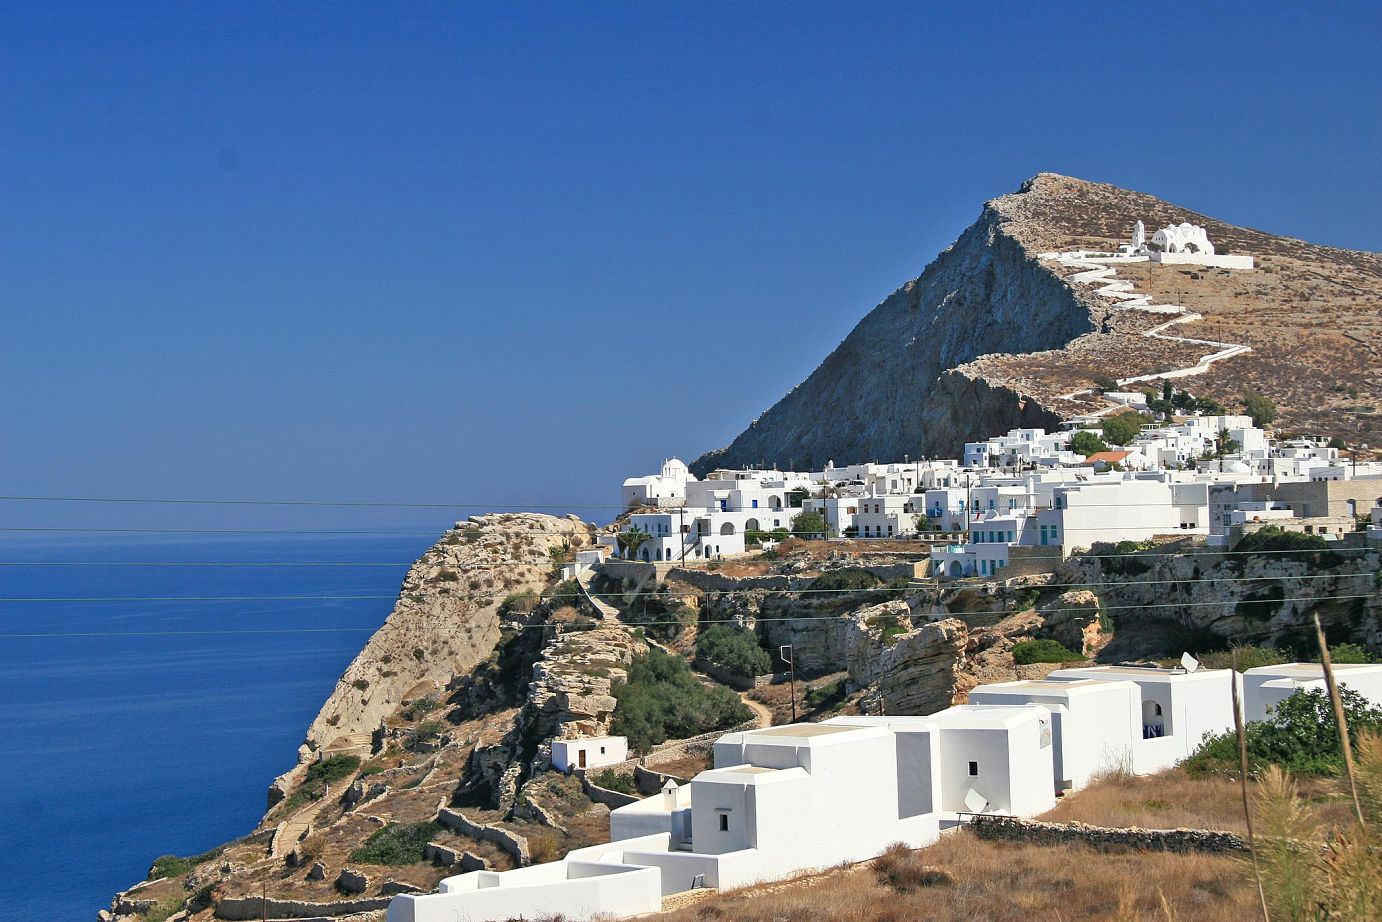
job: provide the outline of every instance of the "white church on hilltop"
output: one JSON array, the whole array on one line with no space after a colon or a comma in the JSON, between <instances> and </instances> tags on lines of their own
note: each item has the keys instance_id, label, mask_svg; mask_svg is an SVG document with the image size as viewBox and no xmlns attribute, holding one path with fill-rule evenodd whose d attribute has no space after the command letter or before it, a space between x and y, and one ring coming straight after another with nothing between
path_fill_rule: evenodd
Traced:
<instances>
[{"instance_id":1,"label":"white church on hilltop","mask_svg":"<svg viewBox=\"0 0 1382 922\"><path fill-rule=\"evenodd\" d=\"M1147 237L1144 223L1139 219L1135 225L1130 243L1121 245L1118 253L1128 257L1145 257L1149 262L1169 264L1191 264L1230 269L1253 269L1255 265L1253 256L1218 254L1204 227L1185 222L1164 227L1154 232L1149 241Z\"/></svg>"}]
</instances>

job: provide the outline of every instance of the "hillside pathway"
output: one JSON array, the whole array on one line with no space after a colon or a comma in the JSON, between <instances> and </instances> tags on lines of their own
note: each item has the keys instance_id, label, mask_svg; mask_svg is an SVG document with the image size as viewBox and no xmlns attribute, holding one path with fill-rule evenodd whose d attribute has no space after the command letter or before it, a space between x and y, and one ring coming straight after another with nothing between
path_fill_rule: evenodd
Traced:
<instances>
[{"instance_id":1,"label":"hillside pathway","mask_svg":"<svg viewBox=\"0 0 1382 922\"><path fill-rule=\"evenodd\" d=\"M1139 334L1150 338L1213 347L1213 351L1202 356L1194 365L1162 372L1116 379L1119 387L1142 382L1183 378L1205 373L1213 364L1251 351L1248 345L1172 335L1164 332L1174 326L1204 319L1202 315L1176 304L1152 304L1150 295L1137 293L1131 282L1117 279L1115 264L1146 261L1146 257L1115 257L1095 256L1083 250L1069 252L1040 254L1041 259L1054 259L1063 265L1084 270L1071 276L1070 282L1088 285L1098 285L1094 293L1119 302L1114 310L1135 310L1172 316L1169 320ZM1109 405L1089 415L1103 416L1125 405L1109 400ZM1062 395L1060 399L1073 400L1093 392L1092 387Z\"/></svg>"}]
</instances>

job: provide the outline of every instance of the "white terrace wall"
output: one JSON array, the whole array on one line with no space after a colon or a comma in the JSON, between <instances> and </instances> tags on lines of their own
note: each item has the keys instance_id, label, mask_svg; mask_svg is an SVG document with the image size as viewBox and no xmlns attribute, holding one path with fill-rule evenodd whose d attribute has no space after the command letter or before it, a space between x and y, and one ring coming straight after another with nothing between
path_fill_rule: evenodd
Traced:
<instances>
[{"instance_id":1,"label":"white terrace wall","mask_svg":"<svg viewBox=\"0 0 1382 922\"><path fill-rule=\"evenodd\" d=\"M399 896L388 907L387 922L490 922L521 918L559 917L574 921L609 916L618 917L658 911L661 907L660 873L653 867L632 868L595 862L564 861L507 872L501 884L497 872L476 872L443 882L444 891L438 894Z\"/></svg>"}]
</instances>

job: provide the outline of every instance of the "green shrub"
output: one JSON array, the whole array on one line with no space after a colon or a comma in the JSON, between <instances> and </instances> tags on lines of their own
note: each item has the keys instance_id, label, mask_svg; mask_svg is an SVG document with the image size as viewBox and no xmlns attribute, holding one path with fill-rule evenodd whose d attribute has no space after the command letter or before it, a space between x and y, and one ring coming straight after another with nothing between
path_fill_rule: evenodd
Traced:
<instances>
[{"instance_id":1,"label":"green shrub","mask_svg":"<svg viewBox=\"0 0 1382 922\"><path fill-rule=\"evenodd\" d=\"M1245 411L1251 418L1254 426L1261 428L1277 419L1277 407L1273 401L1261 394L1253 391L1246 391L1243 395Z\"/></svg>"},{"instance_id":2,"label":"green shrub","mask_svg":"<svg viewBox=\"0 0 1382 922\"><path fill-rule=\"evenodd\" d=\"M735 693L721 686L707 687L698 680L685 661L655 648L630 663L627 681L615 687L613 694L617 701L611 730L613 734L626 736L632 748L643 751L670 738L684 738L729 727L750 719L752 714Z\"/></svg>"},{"instance_id":3,"label":"green shrub","mask_svg":"<svg viewBox=\"0 0 1382 922\"><path fill-rule=\"evenodd\" d=\"M1341 664L1369 664L1378 662L1377 658L1373 656L1361 645L1350 643L1342 643L1330 647L1331 662Z\"/></svg>"},{"instance_id":4,"label":"green shrub","mask_svg":"<svg viewBox=\"0 0 1382 922\"><path fill-rule=\"evenodd\" d=\"M1083 455L1087 457L1094 454L1108 450L1107 444L1098 436L1087 430L1079 430L1072 436L1070 446L1072 452Z\"/></svg>"},{"instance_id":5,"label":"green shrub","mask_svg":"<svg viewBox=\"0 0 1382 922\"><path fill-rule=\"evenodd\" d=\"M1232 550L1239 552L1255 551L1266 556L1277 554L1283 558L1302 559L1319 566L1334 566L1339 558L1329 550L1330 544L1321 535L1309 535L1286 530L1278 526L1266 526L1254 532L1244 535ZM1319 554L1303 554L1302 551L1321 551Z\"/></svg>"},{"instance_id":6,"label":"green shrub","mask_svg":"<svg viewBox=\"0 0 1382 922\"><path fill-rule=\"evenodd\" d=\"M531 591L525 591L508 595L502 602L499 609L501 614L526 614L532 612L539 600L537 594Z\"/></svg>"},{"instance_id":7,"label":"green shrub","mask_svg":"<svg viewBox=\"0 0 1382 922\"><path fill-rule=\"evenodd\" d=\"M807 687L805 702L808 708L814 711L831 707L844 699L847 693L847 681L844 677L828 683Z\"/></svg>"},{"instance_id":8,"label":"green shrub","mask_svg":"<svg viewBox=\"0 0 1382 922\"><path fill-rule=\"evenodd\" d=\"M606 768L598 773L590 776L590 781L598 787L632 796L637 796L633 775L616 773L613 769Z\"/></svg>"},{"instance_id":9,"label":"green shrub","mask_svg":"<svg viewBox=\"0 0 1382 922\"><path fill-rule=\"evenodd\" d=\"M305 775L304 784L323 783L329 785L355 774L359 768L361 761L359 757L353 755L337 754L322 759L310 766Z\"/></svg>"},{"instance_id":10,"label":"green shrub","mask_svg":"<svg viewBox=\"0 0 1382 922\"><path fill-rule=\"evenodd\" d=\"M808 588L809 591L832 591L863 590L876 588L882 585L882 580L872 572L858 568L847 568L821 574L812 581Z\"/></svg>"},{"instance_id":11,"label":"green shrub","mask_svg":"<svg viewBox=\"0 0 1382 922\"><path fill-rule=\"evenodd\" d=\"M566 606L579 607L584 600L584 595L579 584L574 580L566 580L559 583L547 592L546 598L555 606Z\"/></svg>"},{"instance_id":12,"label":"green shrub","mask_svg":"<svg viewBox=\"0 0 1382 922\"><path fill-rule=\"evenodd\" d=\"M404 742L404 748L412 752L426 751L442 737L444 729L441 723L437 721L426 721L409 731Z\"/></svg>"},{"instance_id":13,"label":"green shrub","mask_svg":"<svg viewBox=\"0 0 1382 922\"><path fill-rule=\"evenodd\" d=\"M755 676L770 672L772 667L770 655L760 645L752 632L733 624L719 624L710 626L698 634L696 641L697 655L719 668L744 679L751 679Z\"/></svg>"},{"instance_id":14,"label":"green shrub","mask_svg":"<svg viewBox=\"0 0 1382 922\"><path fill-rule=\"evenodd\" d=\"M437 695L433 693L408 702L400 713L404 720L413 721L438 708L441 702Z\"/></svg>"},{"instance_id":15,"label":"green shrub","mask_svg":"<svg viewBox=\"0 0 1382 922\"><path fill-rule=\"evenodd\" d=\"M1103 437L1106 442L1114 445L1125 446L1140 434L1142 425L1147 419L1136 411L1125 411L1116 415L1107 417L1101 420L1100 426Z\"/></svg>"},{"instance_id":16,"label":"green shrub","mask_svg":"<svg viewBox=\"0 0 1382 922\"><path fill-rule=\"evenodd\" d=\"M164 855L155 859L145 879L152 880L168 877L175 877L185 873L200 864L218 858L224 851L224 847L219 847L197 855L182 857L171 855Z\"/></svg>"},{"instance_id":17,"label":"green shrub","mask_svg":"<svg viewBox=\"0 0 1382 922\"><path fill-rule=\"evenodd\" d=\"M422 862L424 849L427 843L442 831L441 825L435 822L418 822L404 824L392 823L376 831L359 847L350 853L350 861L365 864L395 866L411 865Z\"/></svg>"},{"instance_id":18,"label":"green shrub","mask_svg":"<svg viewBox=\"0 0 1382 922\"><path fill-rule=\"evenodd\" d=\"M1235 605L1235 613L1246 620L1260 622L1269 620L1282 608L1286 596L1284 588L1280 586L1272 586L1261 591L1247 594Z\"/></svg>"},{"instance_id":19,"label":"green shrub","mask_svg":"<svg viewBox=\"0 0 1382 922\"><path fill-rule=\"evenodd\" d=\"M897 638L910 630L910 626L904 623L897 614L889 612L872 617L867 621L867 625L880 630L880 639L886 645L891 646Z\"/></svg>"},{"instance_id":20,"label":"green shrub","mask_svg":"<svg viewBox=\"0 0 1382 922\"><path fill-rule=\"evenodd\" d=\"M818 511L810 510L797 514L792 520L792 531L797 537L808 538L827 535L827 526L823 516Z\"/></svg>"},{"instance_id":21,"label":"green shrub","mask_svg":"<svg viewBox=\"0 0 1382 922\"><path fill-rule=\"evenodd\" d=\"M1072 651L1054 639L1023 640L1014 645L1011 652L1015 663L1019 665L1025 665L1037 663L1056 663L1080 661L1086 659L1080 654Z\"/></svg>"},{"instance_id":22,"label":"green shrub","mask_svg":"<svg viewBox=\"0 0 1382 922\"><path fill-rule=\"evenodd\" d=\"M1342 770L1342 755L1332 708L1328 695L1323 690L1311 689L1296 692L1276 705L1265 720L1250 722L1245 729L1250 771L1256 772L1273 763L1295 775L1338 775ZM1233 731L1216 736L1209 736L1184 764L1190 772L1235 774L1239 770L1237 738ZM1382 707L1373 706L1361 695L1346 686L1339 689L1351 741L1361 732L1382 732Z\"/></svg>"},{"instance_id":23,"label":"green shrub","mask_svg":"<svg viewBox=\"0 0 1382 922\"><path fill-rule=\"evenodd\" d=\"M1099 562L1102 569L1111 575L1137 576L1147 572L1152 568L1152 564L1148 561L1135 556L1141 552L1151 550L1157 546L1154 541L1120 541L1115 543L1103 542L1094 542L1091 548L1091 553Z\"/></svg>"},{"instance_id":24,"label":"green shrub","mask_svg":"<svg viewBox=\"0 0 1382 922\"><path fill-rule=\"evenodd\" d=\"M1257 646L1239 646L1232 651L1221 650L1196 655L1203 667L1213 669L1231 668L1236 652L1237 670L1241 672L1262 666L1277 665L1291 661L1283 651L1272 648Z\"/></svg>"}]
</instances>

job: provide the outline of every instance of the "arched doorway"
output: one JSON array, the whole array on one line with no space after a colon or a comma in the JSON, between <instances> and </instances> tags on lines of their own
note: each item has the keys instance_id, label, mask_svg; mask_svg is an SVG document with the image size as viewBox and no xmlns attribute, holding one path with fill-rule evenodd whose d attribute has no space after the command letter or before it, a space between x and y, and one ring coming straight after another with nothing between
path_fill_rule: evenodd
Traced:
<instances>
[{"instance_id":1,"label":"arched doorway","mask_svg":"<svg viewBox=\"0 0 1382 922\"><path fill-rule=\"evenodd\" d=\"M745 521L745 531L757 531L761 530L759 520L752 518Z\"/></svg>"},{"instance_id":2,"label":"arched doorway","mask_svg":"<svg viewBox=\"0 0 1382 922\"><path fill-rule=\"evenodd\" d=\"M1144 739L1157 738L1165 735L1164 717L1162 706L1154 700L1145 700L1142 705L1143 733Z\"/></svg>"},{"instance_id":3,"label":"arched doorway","mask_svg":"<svg viewBox=\"0 0 1382 922\"><path fill-rule=\"evenodd\" d=\"M963 574L963 564L959 561L952 561L949 565L949 575L953 578L960 578Z\"/></svg>"},{"instance_id":4,"label":"arched doorway","mask_svg":"<svg viewBox=\"0 0 1382 922\"><path fill-rule=\"evenodd\" d=\"M719 533L722 535L732 535L736 532L733 523L727 522L721 525Z\"/></svg>"}]
</instances>

